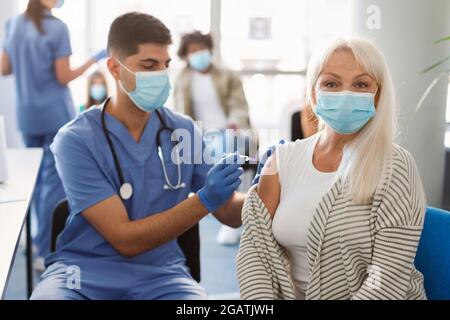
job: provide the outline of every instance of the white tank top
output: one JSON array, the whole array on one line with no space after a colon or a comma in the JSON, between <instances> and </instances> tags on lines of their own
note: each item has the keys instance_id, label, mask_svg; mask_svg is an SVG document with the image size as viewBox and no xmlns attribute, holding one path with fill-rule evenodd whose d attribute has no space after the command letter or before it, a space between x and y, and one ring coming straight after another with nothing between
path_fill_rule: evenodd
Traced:
<instances>
[{"instance_id":1,"label":"white tank top","mask_svg":"<svg viewBox=\"0 0 450 320\"><path fill-rule=\"evenodd\" d=\"M336 181L337 173L326 173L318 171L313 164L313 153L320 136L320 133L306 139L279 146L276 152L279 180L281 187L280 203L274 217L273 226L273 234L278 243L286 249L289 257L291 269L291 275L295 285L297 299L304 299L309 281L309 273L306 244L309 226L320 202Z\"/></svg>"}]
</instances>

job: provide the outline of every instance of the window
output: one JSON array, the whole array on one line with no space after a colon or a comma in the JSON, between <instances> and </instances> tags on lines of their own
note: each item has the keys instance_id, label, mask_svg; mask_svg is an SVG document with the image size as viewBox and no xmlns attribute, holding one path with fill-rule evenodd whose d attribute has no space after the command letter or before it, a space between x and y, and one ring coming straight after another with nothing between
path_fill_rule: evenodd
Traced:
<instances>
[{"instance_id":1,"label":"window","mask_svg":"<svg viewBox=\"0 0 450 320\"><path fill-rule=\"evenodd\" d=\"M278 142L280 138L290 139L290 116L303 107L304 101L305 73L312 49L320 42L330 37L348 35L350 30L350 4L348 0L223 0L221 10L221 59L223 64L237 71L242 73L245 91L250 105L251 118L253 126L259 129L278 130L279 134L274 133L266 137L261 135L261 149Z\"/></svg>"},{"instance_id":2,"label":"window","mask_svg":"<svg viewBox=\"0 0 450 320\"><path fill-rule=\"evenodd\" d=\"M100 50L106 46L109 28L113 20L120 15L127 12L138 11L148 13L160 19L171 30L174 40L174 44L171 48L171 52L173 59L172 69L179 69L184 65L177 58L176 53L179 43L182 34L195 30L199 30L203 32L210 32L210 0L193 0L189 1L169 0L137 0L115 1L112 6L110 0L91 0L90 3L92 18L91 24L93 32L91 39L90 48L94 51Z\"/></svg>"},{"instance_id":3,"label":"window","mask_svg":"<svg viewBox=\"0 0 450 320\"><path fill-rule=\"evenodd\" d=\"M283 126L288 126L290 122L285 116L301 108L303 103L306 67L313 47L326 38L339 35L344 36L349 33L350 0L193 0L189 1L169 0L124 0L111 2L110 0L79 0L66 2L62 9L54 10L54 14L68 24L74 53L71 59L73 65L80 65L94 53L106 47L108 30L112 21L121 14L132 11L146 12L159 18L171 29L174 39L174 44L171 48L172 58L171 73L172 81L185 64L175 56L181 35L195 29L204 32L215 31L216 45L220 49L217 55L221 64L241 73L246 93L250 106L251 119L254 126L260 128L287 131ZM70 84L76 106L83 104L86 97L86 76ZM265 143L260 143L262 148L280 138L275 135ZM20 0L22 11L29 0ZM106 73L106 67L103 63L98 68ZM168 106L172 106L172 101L168 101Z\"/></svg>"},{"instance_id":4,"label":"window","mask_svg":"<svg viewBox=\"0 0 450 320\"><path fill-rule=\"evenodd\" d=\"M53 12L54 15L64 21L68 25L70 32L73 55L71 57L71 63L76 66L85 62L89 57L88 43L86 41L86 34L88 34L89 27L86 14L87 10L87 4L90 0L78 0L76 1L66 1L64 5L61 9L55 9ZM86 78L83 77L70 83L70 87L72 92L75 105L77 108L83 104L87 98L86 87ZM20 0L19 9L22 13L26 8L29 0Z\"/></svg>"},{"instance_id":5,"label":"window","mask_svg":"<svg viewBox=\"0 0 450 320\"><path fill-rule=\"evenodd\" d=\"M445 144L446 148L450 148L450 130L447 130L447 131L445 135Z\"/></svg>"},{"instance_id":6,"label":"window","mask_svg":"<svg viewBox=\"0 0 450 320\"><path fill-rule=\"evenodd\" d=\"M245 69L275 69L281 71L300 71L305 69L311 52L311 48L328 37L339 35L346 36L349 32L349 5L348 0L249 0L245 1L235 0L222 1L221 47L222 51L222 60L228 66L236 70Z\"/></svg>"},{"instance_id":7,"label":"window","mask_svg":"<svg viewBox=\"0 0 450 320\"><path fill-rule=\"evenodd\" d=\"M194 0L190 1L168 0L129 0L115 1L112 6L110 0L89 0L90 29L93 34L88 38L90 42L88 45L91 52L95 52L107 46L107 37L109 30L111 24L115 18L122 14L133 11L145 12L159 18L172 32L174 44L170 48L172 60L170 71L171 78L173 83L178 72L184 67L184 63L177 57L177 50L179 46L181 36L185 33L195 30L199 30L203 32L210 32L210 0ZM166 105L169 107L173 106L172 96ZM114 87L111 82L110 88Z\"/></svg>"},{"instance_id":8,"label":"window","mask_svg":"<svg viewBox=\"0 0 450 320\"><path fill-rule=\"evenodd\" d=\"M447 106L446 117L446 121L450 126L450 76L449 78L449 82L447 96ZM450 144L448 147L450 148Z\"/></svg>"},{"instance_id":9,"label":"window","mask_svg":"<svg viewBox=\"0 0 450 320\"><path fill-rule=\"evenodd\" d=\"M445 147L450 150L450 76L449 78L449 82L447 94L447 108L446 113L447 131L445 137Z\"/></svg>"},{"instance_id":10,"label":"window","mask_svg":"<svg viewBox=\"0 0 450 320\"><path fill-rule=\"evenodd\" d=\"M74 66L82 65L92 54L106 47L109 28L113 20L119 15L127 12L136 11L146 12L155 16L162 20L172 32L175 44L170 48L173 59L171 66L171 75L173 79L183 65L176 54L181 35L195 29L204 32L210 32L210 0L194 0L190 1L168 0L123 0L111 2L110 0L78 0L76 1L66 1L62 8L53 10L53 14L64 21L69 27L73 51L71 61ZM84 103L87 97L86 80L88 76L84 76L70 83L76 108ZM91 72L98 68L108 74L104 63L92 68ZM20 0L20 6L21 12L25 10L28 0ZM110 88L114 88L113 81L109 77Z\"/></svg>"}]
</instances>

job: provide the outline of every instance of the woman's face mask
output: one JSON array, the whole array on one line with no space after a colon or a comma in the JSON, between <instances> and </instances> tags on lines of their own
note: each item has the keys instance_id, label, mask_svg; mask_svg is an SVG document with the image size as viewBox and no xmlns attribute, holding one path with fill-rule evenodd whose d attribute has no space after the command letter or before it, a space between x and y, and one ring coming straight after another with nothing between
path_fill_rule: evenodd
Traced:
<instances>
[{"instance_id":1,"label":"woman's face mask","mask_svg":"<svg viewBox=\"0 0 450 320\"><path fill-rule=\"evenodd\" d=\"M361 130L376 114L375 103L375 97L376 93L369 93L346 91L335 92L325 91L319 91L317 94L317 105L315 109L315 113L336 132L343 135L347 135L355 133Z\"/></svg>"},{"instance_id":2,"label":"woman's face mask","mask_svg":"<svg viewBox=\"0 0 450 320\"><path fill-rule=\"evenodd\" d=\"M55 8L57 9L62 7L63 6L65 1L63 0L57 0L54 6L54 8Z\"/></svg>"},{"instance_id":3,"label":"woman's face mask","mask_svg":"<svg viewBox=\"0 0 450 320\"><path fill-rule=\"evenodd\" d=\"M105 85L99 84L93 84L90 89L90 95L92 99L98 102L101 102L105 100L107 95L107 91Z\"/></svg>"},{"instance_id":4,"label":"woman's face mask","mask_svg":"<svg viewBox=\"0 0 450 320\"><path fill-rule=\"evenodd\" d=\"M146 112L151 112L163 108L169 97L171 88L170 79L167 70L152 72L133 72L121 62L117 60L120 65L128 72L135 76L136 88L133 92L129 92L125 89L121 80L118 82L122 90L134 103L137 107Z\"/></svg>"}]
</instances>

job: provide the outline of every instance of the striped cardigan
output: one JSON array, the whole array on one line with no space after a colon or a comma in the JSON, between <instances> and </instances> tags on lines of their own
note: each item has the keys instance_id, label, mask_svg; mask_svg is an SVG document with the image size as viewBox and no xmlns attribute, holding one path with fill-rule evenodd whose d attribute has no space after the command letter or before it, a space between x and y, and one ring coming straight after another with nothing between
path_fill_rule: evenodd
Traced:
<instances>
[{"instance_id":1,"label":"striped cardigan","mask_svg":"<svg viewBox=\"0 0 450 320\"><path fill-rule=\"evenodd\" d=\"M426 199L416 165L411 155L401 147L394 145L393 154L386 163L387 172L382 176L371 203L364 205L358 205L352 202L347 186L339 179L321 201L309 227L307 246L310 279L305 299L426 299L422 274L415 269L414 260L423 225L424 215L426 207ZM289 260L286 252L276 241L272 232L272 220L254 186L250 191L245 202L242 214L244 229L236 262L241 295L242 299L295 299L292 281L289 270Z\"/></svg>"}]
</instances>

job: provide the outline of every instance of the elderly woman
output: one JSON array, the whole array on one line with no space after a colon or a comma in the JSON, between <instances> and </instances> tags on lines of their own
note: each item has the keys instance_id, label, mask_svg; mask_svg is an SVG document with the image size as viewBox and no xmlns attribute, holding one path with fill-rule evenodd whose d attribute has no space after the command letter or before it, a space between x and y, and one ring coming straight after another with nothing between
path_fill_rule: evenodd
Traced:
<instances>
[{"instance_id":1,"label":"elderly woman","mask_svg":"<svg viewBox=\"0 0 450 320\"><path fill-rule=\"evenodd\" d=\"M321 131L310 138L279 146L273 156L267 161L258 186L251 189L243 209L244 231L237 260L238 274L242 298L247 299L426 299L422 274L415 269L414 260L423 225L426 201L418 170L410 153L394 143L396 127L394 86L383 55L369 41L361 39L338 40L334 41L312 59L307 76L307 91L308 101L321 121Z\"/></svg>"}]
</instances>

